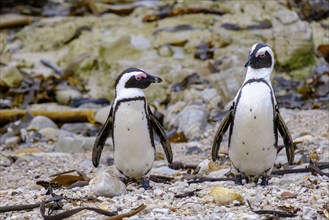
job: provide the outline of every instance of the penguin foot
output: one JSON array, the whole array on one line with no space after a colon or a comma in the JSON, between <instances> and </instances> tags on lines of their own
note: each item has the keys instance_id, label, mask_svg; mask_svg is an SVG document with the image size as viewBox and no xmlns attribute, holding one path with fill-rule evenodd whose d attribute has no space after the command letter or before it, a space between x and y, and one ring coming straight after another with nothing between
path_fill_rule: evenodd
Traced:
<instances>
[{"instance_id":1,"label":"penguin foot","mask_svg":"<svg viewBox=\"0 0 329 220\"><path fill-rule=\"evenodd\" d=\"M236 185L243 185L242 180L244 177L245 176L241 174L237 174L235 177L235 180L234 181Z\"/></svg>"},{"instance_id":2,"label":"penguin foot","mask_svg":"<svg viewBox=\"0 0 329 220\"><path fill-rule=\"evenodd\" d=\"M126 186L128 184L130 180L128 178L124 177L119 177L119 178Z\"/></svg>"},{"instance_id":3,"label":"penguin foot","mask_svg":"<svg viewBox=\"0 0 329 220\"><path fill-rule=\"evenodd\" d=\"M147 176L143 176L142 179L142 183L141 187L145 189L145 190L149 190L153 188L150 186L150 178Z\"/></svg>"},{"instance_id":4,"label":"penguin foot","mask_svg":"<svg viewBox=\"0 0 329 220\"><path fill-rule=\"evenodd\" d=\"M265 175L267 176L262 176L262 179L260 185L263 186L268 186L269 184L269 176Z\"/></svg>"}]
</instances>

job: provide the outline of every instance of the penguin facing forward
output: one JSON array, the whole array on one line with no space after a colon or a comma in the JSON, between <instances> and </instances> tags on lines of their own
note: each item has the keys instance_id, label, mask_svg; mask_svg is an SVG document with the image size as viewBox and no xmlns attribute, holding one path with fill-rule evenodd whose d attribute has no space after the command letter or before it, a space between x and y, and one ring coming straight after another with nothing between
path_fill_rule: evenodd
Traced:
<instances>
[{"instance_id":1,"label":"penguin facing forward","mask_svg":"<svg viewBox=\"0 0 329 220\"><path fill-rule=\"evenodd\" d=\"M270 77L274 64L274 55L272 49L267 45L263 43L255 43L250 50L248 61L245 65L247 69L245 80L238 92L229 111L220 124L214 139L212 149L212 158L214 162L217 158L220 145L224 134L229 128L228 152L232 167L232 172L236 174L236 184L242 184L242 177L245 177L247 183L253 180L256 184L261 177L261 185L268 185L268 177L272 170L278 151L278 130L282 137L286 151L288 163L292 164L294 160L294 147L291 136L287 127L280 114L271 83Z\"/></svg>"},{"instance_id":2,"label":"penguin facing forward","mask_svg":"<svg viewBox=\"0 0 329 220\"><path fill-rule=\"evenodd\" d=\"M173 157L171 146L169 142L162 126L154 116L149 106L146 101L143 89L149 87L151 83L159 83L163 80L159 77L153 76L138 68L128 68L121 73L116 80L115 85L115 99L111 107L109 115L99 134L98 134L93 147L92 160L94 166L98 167L101 154L106 140L110 135L112 136L114 152L114 163L119 171L126 177L130 179L138 179L142 178L142 187L146 188L150 188L149 183L149 176L148 174L152 167L155 157L154 131L159 138L169 163L172 163Z\"/></svg>"}]
</instances>

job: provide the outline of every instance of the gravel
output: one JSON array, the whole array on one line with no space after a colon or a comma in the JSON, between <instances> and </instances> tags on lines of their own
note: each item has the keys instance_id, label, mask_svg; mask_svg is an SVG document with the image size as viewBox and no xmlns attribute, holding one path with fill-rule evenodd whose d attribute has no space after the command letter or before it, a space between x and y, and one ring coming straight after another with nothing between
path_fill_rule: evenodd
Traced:
<instances>
[{"instance_id":1,"label":"gravel","mask_svg":"<svg viewBox=\"0 0 329 220\"><path fill-rule=\"evenodd\" d=\"M187 172L183 170L175 171L167 168L164 160L156 160L151 174L173 176L176 181L169 184L151 182L152 190L145 190L134 183L130 183L127 187L127 193L122 195L110 198L94 195L89 185L83 187L55 189L54 193L58 195L62 194L71 199L64 202L63 210L68 210L79 207L86 206L100 208L110 211L127 212L143 203L147 205L146 209L129 219L265 219L270 215L259 215L251 211L247 203L249 201L254 211L259 209L280 211L289 210L297 214L293 219L326 219L324 212L328 214L328 200L329 196L328 189L329 178L324 176L315 176L310 173L292 174L281 176L272 176L269 186L265 187L253 184L236 185L232 182L208 182L188 184L182 177ZM36 203L49 198L44 188L35 183L41 180L48 181L52 179L51 175L70 170L77 170L90 178L95 177L97 169L93 168L91 162L91 151L68 153L53 152L54 142L41 141L33 143L31 147L41 148L41 152L31 153L17 153L13 151L2 151L0 167L0 188L1 206ZM309 164L301 159L309 154L313 161L329 162L329 146L329 111L321 110L292 110L282 109L281 112L291 132L293 139L301 141L296 152L296 168L304 167ZM174 161L179 161L188 164L198 164L210 158L211 143L219 123L207 128L200 140L191 142L172 144L174 155ZM233 201L230 205L221 206L216 204L210 193L215 186L221 186L234 191L243 197L243 204ZM0 213L0 219L42 219L39 208L31 210ZM70 219L104 219L107 218L91 211L81 211ZM203 170L201 175L215 177L223 175L220 171ZM182 198L175 198L175 195L180 194L198 189L193 195ZM203 150L187 155L187 149L196 145ZM286 163L284 150L278 156L279 163ZM222 154L227 148L227 134L223 141ZM113 155L107 150L103 152L108 156ZM162 151L161 146L157 146L157 151ZM26 147L24 145L20 145L18 149ZM59 214L62 211L54 211ZM324 172L329 172L327 168Z\"/></svg>"}]
</instances>

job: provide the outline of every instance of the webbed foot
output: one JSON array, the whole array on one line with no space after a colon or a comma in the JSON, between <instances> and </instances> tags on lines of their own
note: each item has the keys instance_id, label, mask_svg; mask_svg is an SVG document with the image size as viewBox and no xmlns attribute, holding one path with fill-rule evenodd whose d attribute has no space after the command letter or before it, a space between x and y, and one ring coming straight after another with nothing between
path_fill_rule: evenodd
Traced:
<instances>
[{"instance_id":1,"label":"webbed foot","mask_svg":"<svg viewBox=\"0 0 329 220\"><path fill-rule=\"evenodd\" d=\"M153 188L150 186L150 177L148 176L143 176L142 179L142 183L141 187L145 189L145 190L149 190Z\"/></svg>"},{"instance_id":2,"label":"webbed foot","mask_svg":"<svg viewBox=\"0 0 329 220\"><path fill-rule=\"evenodd\" d=\"M241 174L237 174L235 177L235 180L234 181L236 185L243 185L242 180L244 177L245 176Z\"/></svg>"},{"instance_id":3,"label":"webbed foot","mask_svg":"<svg viewBox=\"0 0 329 220\"><path fill-rule=\"evenodd\" d=\"M262 176L260 185L263 186L268 186L269 184L269 176L265 175L263 176Z\"/></svg>"}]
</instances>

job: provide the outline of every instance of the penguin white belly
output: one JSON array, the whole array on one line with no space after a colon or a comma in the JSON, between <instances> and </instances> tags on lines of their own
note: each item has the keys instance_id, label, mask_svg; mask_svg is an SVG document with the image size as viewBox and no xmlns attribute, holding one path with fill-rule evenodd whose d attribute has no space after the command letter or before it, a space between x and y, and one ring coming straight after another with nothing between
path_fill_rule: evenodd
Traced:
<instances>
[{"instance_id":1,"label":"penguin white belly","mask_svg":"<svg viewBox=\"0 0 329 220\"><path fill-rule=\"evenodd\" d=\"M145 110L145 102L142 100L137 100L135 101L121 102L115 113L115 119L113 131L114 153L114 162L118 170L120 170L125 176L133 178L139 178L146 174L152 167L155 156L155 150L153 146L149 131L147 117Z\"/></svg>"},{"instance_id":2,"label":"penguin white belly","mask_svg":"<svg viewBox=\"0 0 329 220\"><path fill-rule=\"evenodd\" d=\"M264 174L265 171L270 171L273 166L277 154L277 150L275 147L275 143L273 106L270 88L265 83L255 82L250 84L246 84L241 91L241 95L236 107L234 122L229 150L229 156L235 168L241 172L248 176L258 176Z\"/></svg>"}]
</instances>

